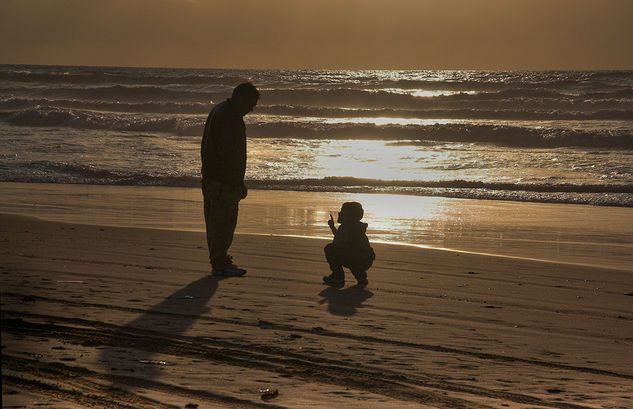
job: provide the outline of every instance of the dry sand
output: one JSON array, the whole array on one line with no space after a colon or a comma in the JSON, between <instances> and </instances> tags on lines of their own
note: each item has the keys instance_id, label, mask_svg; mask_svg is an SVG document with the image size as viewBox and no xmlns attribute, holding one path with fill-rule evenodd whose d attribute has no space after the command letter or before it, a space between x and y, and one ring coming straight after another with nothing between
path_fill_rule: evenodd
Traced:
<instances>
[{"instance_id":1,"label":"dry sand","mask_svg":"<svg viewBox=\"0 0 633 409\"><path fill-rule=\"evenodd\" d=\"M2 356L3 408L37 407L60 408L183 408L190 403L203 408L601 408L633 408L633 274L629 271L381 244L374 244L378 259L369 273L370 284L366 289L354 288L350 275L344 289L325 287L319 282L327 269L322 253L323 240L243 234L237 235L232 252L238 262L249 270L245 278L211 279L203 233L60 223L13 215L1 215L0 220L0 269L2 280ZM264 389L278 390L278 395L267 402L260 398Z\"/></svg>"}]
</instances>

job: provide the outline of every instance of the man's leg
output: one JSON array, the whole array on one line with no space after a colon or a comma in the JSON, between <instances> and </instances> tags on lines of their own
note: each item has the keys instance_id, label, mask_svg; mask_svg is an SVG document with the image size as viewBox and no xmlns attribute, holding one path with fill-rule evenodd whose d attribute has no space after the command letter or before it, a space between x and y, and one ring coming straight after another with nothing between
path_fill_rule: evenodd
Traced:
<instances>
[{"instance_id":1,"label":"man's leg","mask_svg":"<svg viewBox=\"0 0 633 409\"><path fill-rule=\"evenodd\" d=\"M238 206L238 201L231 201L221 200L208 194L204 193L204 211L208 249L211 264L214 269L218 270L227 265L232 263L232 259L228 254L228 250L232 244L234 232L237 224Z\"/></svg>"}]
</instances>

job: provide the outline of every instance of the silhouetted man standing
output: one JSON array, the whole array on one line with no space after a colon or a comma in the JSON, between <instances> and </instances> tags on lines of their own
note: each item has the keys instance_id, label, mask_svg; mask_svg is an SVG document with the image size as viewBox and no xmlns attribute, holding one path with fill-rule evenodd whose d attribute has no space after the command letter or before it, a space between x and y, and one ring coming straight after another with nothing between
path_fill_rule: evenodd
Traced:
<instances>
[{"instance_id":1,"label":"silhouetted man standing","mask_svg":"<svg viewBox=\"0 0 633 409\"><path fill-rule=\"evenodd\" d=\"M247 271L234 265L228 250L231 245L237 222L239 201L247 196L247 190L244 183L244 178L246 167L246 134L243 116L251 112L256 105L259 98L259 93L255 86L247 82L239 85L234 89L231 98L216 105L211 111L206 122L201 147L202 171L202 187L204 199L204 212L210 260L212 267L212 275L221 276L243 276Z\"/></svg>"}]
</instances>

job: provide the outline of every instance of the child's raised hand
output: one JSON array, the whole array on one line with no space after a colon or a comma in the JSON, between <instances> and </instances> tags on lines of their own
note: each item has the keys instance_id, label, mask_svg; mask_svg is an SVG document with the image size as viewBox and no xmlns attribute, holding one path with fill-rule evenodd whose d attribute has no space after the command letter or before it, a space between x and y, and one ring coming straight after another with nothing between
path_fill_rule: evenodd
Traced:
<instances>
[{"instance_id":1,"label":"child's raised hand","mask_svg":"<svg viewBox=\"0 0 633 409\"><path fill-rule=\"evenodd\" d=\"M336 235L337 233L337 229L336 229L332 214L331 212L330 215L330 219L328 220L328 224L333 234Z\"/></svg>"}]
</instances>

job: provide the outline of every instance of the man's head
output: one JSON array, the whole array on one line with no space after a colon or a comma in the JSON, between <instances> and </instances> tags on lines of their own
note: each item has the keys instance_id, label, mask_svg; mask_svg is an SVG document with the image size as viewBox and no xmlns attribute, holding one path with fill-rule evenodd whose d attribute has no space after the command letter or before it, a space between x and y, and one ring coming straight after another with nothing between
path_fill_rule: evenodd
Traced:
<instances>
[{"instance_id":1,"label":"man's head","mask_svg":"<svg viewBox=\"0 0 633 409\"><path fill-rule=\"evenodd\" d=\"M233 105L240 115L244 116L253 110L257 103L260 95L259 92L254 85L249 82L246 82L241 84L234 88L231 99Z\"/></svg>"}]
</instances>

